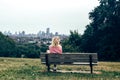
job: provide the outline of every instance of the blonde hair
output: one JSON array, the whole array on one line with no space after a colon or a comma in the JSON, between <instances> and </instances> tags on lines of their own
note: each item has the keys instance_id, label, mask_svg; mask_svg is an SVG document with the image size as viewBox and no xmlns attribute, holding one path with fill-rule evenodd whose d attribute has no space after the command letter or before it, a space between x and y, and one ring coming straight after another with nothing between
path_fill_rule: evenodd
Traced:
<instances>
[{"instance_id":1,"label":"blonde hair","mask_svg":"<svg viewBox=\"0 0 120 80\"><path fill-rule=\"evenodd\" d=\"M60 41L60 38L57 36L56 36L52 38L52 41L51 46L58 46Z\"/></svg>"}]
</instances>

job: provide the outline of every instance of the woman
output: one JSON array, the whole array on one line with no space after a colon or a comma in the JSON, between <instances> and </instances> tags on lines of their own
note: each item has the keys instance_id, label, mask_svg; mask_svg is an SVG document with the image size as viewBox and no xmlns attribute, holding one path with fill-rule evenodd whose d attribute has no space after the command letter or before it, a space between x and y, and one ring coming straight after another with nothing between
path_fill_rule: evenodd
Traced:
<instances>
[{"instance_id":1,"label":"woman","mask_svg":"<svg viewBox=\"0 0 120 80\"><path fill-rule=\"evenodd\" d=\"M47 53L54 54L62 54L62 46L60 44L60 38L57 36L56 36L52 38L52 42L50 46L49 45L49 50L47 50ZM56 71L57 68L55 63L54 66L53 71Z\"/></svg>"},{"instance_id":2,"label":"woman","mask_svg":"<svg viewBox=\"0 0 120 80\"><path fill-rule=\"evenodd\" d=\"M52 38L52 42L50 46L49 45L49 50L47 50L47 53L53 53L58 54L62 54L62 46L60 44L60 38L57 36L56 36Z\"/></svg>"}]
</instances>

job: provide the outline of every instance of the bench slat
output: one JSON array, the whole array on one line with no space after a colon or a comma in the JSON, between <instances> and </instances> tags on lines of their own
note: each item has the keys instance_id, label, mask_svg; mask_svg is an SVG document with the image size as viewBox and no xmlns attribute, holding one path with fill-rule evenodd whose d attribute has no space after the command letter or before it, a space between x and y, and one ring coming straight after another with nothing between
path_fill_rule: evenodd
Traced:
<instances>
[{"instance_id":1,"label":"bench slat","mask_svg":"<svg viewBox=\"0 0 120 80\"><path fill-rule=\"evenodd\" d=\"M64 63L65 64L70 63L68 64L72 63L71 64L75 62L84 62L89 63L89 55L92 55L92 61L93 63L97 63L98 59L97 58L97 54L95 53L78 53L80 54L76 53L73 53L69 54L61 54L63 55L59 54L51 54L53 55L49 54L48 55L48 60L50 64L54 64L55 63L59 64ZM45 63L46 59L45 61L45 54L41 54L41 61Z\"/></svg>"}]
</instances>

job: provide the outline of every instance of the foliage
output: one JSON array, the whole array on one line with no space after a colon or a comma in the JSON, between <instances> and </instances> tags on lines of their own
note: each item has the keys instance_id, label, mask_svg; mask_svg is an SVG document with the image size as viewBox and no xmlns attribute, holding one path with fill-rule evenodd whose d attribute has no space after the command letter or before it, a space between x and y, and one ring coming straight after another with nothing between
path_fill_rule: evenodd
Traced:
<instances>
[{"instance_id":1,"label":"foliage","mask_svg":"<svg viewBox=\"0 0 120 80\"><path fill-rule=\"evenodd\" d=\"M40 54L40 48L35 44L20 44L22 45L17 45L17 53L16 57L23 57L34 58L38 58Z\"/></svg>"},{"instance_id":2,"label":"foliage","mask_svg":"<svg viewBox=\"0 0 120 80\"><path fill-rule=\"evenodd\" d=\"M120 1L118 0L100 0L100 5L95 8L91 13L90 11L90 15L89 17L92 22L88 25L87 26L87 27L83 35L82 36L82 42L81 47L82 45L82 50L86 52L97 52L99 55L99 59L102 60L120 60L120 53L119 55L120 47L120 39L119 41L120 35L120 14L119 16L120 12Z\"/></svg>"},{"instance_id":3,"label":"foliage","mask_svg":"<svg viewBox=\"0 0 120 80\"><path fill-rule=\"evenodd\" d=\"M86 29L83 35L82 35L82 40L81 40L81 50L82 50L82 52L90 52L90 53L96 52L96 46L94 45L95 44L95 40L97 40L96 37L93 36L93 28L89 25L86 26ZM93 38L94 37L94 38ZM94 39L95 38L95 39Z\"/></svg>"},{"instance_id":4,"label":"foliage","mask_svg":"<svg viewBox=\"0 0 120 80\"><path fill-rule=\"evenodd\" d=\"M80 48L81 40L81 34L80 36L76 30L74 31L70 31L70 36L66 39L62 41L63 51L64 52L80 52Z\"/></svg>"},{"instance_id":5,"label":"foliage","mask_svg":"<svg viewBox=\"0 0 120 80\"><path fill-rule=\"evenodd\" d=\"M48 50L48 46L45 44L41 44L40 48L41 52L46 52ZM49 43L48 45L50 45Z\"/></svg>"},{"instance_id":6,"label":"foliage","mask_svg":"<svg viewBox=\"0 0 120 80\"><path fill-rule=\"evenodd\" d=\"M0 31L0 56L5 56L6 57L11 56L11 57L15 54L14 51L16 50L16 46L14 41L10 38L8 36L4 36Z\"/></svg>"},{"instance_id":7,"label":"foliage","mask_svg":"<svg viewBox=\"0 0 120 80\"><path fill-rule=\"evenodd\" d=\"M23 57L34 58L38 58L40 54L40 47L35 44L20 44L16 43L10 38L8 37L10 36L7 36L3 35L0 31L0 45L1 43L0 48L0 57Z\"/></svg>"}]
</instances>

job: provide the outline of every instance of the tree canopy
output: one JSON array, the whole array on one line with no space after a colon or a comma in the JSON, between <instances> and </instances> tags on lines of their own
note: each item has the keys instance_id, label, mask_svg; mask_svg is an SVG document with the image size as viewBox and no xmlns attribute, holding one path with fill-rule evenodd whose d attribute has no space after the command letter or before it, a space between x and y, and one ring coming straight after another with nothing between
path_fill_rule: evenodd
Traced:
<instances>
[{"instance_id":1,"label":"tree canopy","mask_svg":"<svg viewBox=\"0 0 120 80\"><path fill-rule=\"evenodd\" d=\"M119 41L120 35L120 21L119 23L120 19L120 1L118 0L100 0L100 5L98 6L91 12L90 13L89 20L90 18L91 22L90 24L86 26L86 29L83 35L82 36L82 45L81 43L83 51L88 52L98 52L99 56L99 59L104 60L120 60L120 51L119 53L120 49L120 39Z\"/></svg>"},{"instance_id":2,"label":"tree canopy","mask_svg":"<svg viewBox=\"0 0 120 80\"><path fill-rule=\"evenodd\" d=\"M12 39L7 36L4 36L0 31L0 56L6 56L6 57L10 55L12 56L14 53L13 53L16 47L15 43Z\"/></svg>"}]
</instances>

